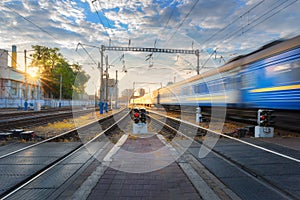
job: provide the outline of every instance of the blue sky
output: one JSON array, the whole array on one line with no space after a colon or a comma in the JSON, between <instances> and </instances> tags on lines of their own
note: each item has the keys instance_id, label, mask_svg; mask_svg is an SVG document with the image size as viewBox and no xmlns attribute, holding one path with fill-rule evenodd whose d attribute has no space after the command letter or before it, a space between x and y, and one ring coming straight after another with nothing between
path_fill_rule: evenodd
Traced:
<instances>
[{"instance_id":1,"label":"blue sky","mask_svg":"<svg viewBox=\"0 0 300 200\"><path fill-rule=\"evenodd\" d=\"M217 67L237 55L248 53L271 41L281 38L289 38L300 34L300 25L298 21L300 17L300 2L296 0L226 0L222 1L211 0L81 0L2 0L0 4L0 21L1 27L0 48L10 50L13 44L17 45L18 50L30 49L32 45L42 45L60 48L64 56L71 62L80 62L86 71L92 76L90 85L97 85L97 65L92 62L100 60L98 49L87 47L85 48L94 59L90 58L81 47L75 52L78 42L95 46L108 45L110 40L113 46L128 46L129 42L131 46L190 49L197 49L201 50L200 63L203 71L207 70L207 67ZM145 81L145 77L152 81L162 82L164 84L175 79L180 80L196 75L196 56L189 55L154 54L150 61L144 61L149 53L115 52L106 52L109 58L111 78L115 76L115 71L119 70L119 76L125 88L132 85L132 80L139 81ZM22 54L18 60L20 70L23 65ZM121 71L124 67L128 70L127 75ZM207 60L215 49L215 56ZM120 59L124 53L124 60Z\"/></svg>"}]
</instances>

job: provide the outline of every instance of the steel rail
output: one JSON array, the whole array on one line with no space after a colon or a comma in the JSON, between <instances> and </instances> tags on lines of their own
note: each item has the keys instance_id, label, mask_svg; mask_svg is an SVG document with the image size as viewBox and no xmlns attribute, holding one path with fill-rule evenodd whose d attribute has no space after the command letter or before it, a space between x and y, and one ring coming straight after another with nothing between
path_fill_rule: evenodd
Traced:
<instances>
[{"instance_id":1,"label":"steel rail","mask_svg":"<svg viewBox=\"0 0 300 200\"><path fill-rule=\"evenodd\" d=\"M186 121L181 120L168 116L163 115L159 113L153 111L149 111L149 113L151 113L174 120L175 121L182 122L191 126L195 128L204 130L211 133L224 137L229 139L234 140L252 147L268 152L284 158L300 163L300 160L284 154L271 150L255 144L249 143L251 142L244 141L240 139L232 137L233 136L226 135L222 133L211 130L194 124ZM187 135L186 137L188 137Z\"/></svg>"},{"instance_id":2,"label":"steel rail","mask_svg":"<svg viewBox=\"0 0 300 200\"><path fill-rule=\"evenodd\" d=\"M201 143L175 129L167 124L167 122L163 122L158 119L153 117L154 116L148 116L158 123L162 124L168 128L182 136L183 136L196 143L203 146L217 155L223 159L237 167L240 170L250 175L260 182L268 185L274 189L286 198L288 199L291 198L297 198L291 193L290 192L283 189L279 186L271 182L261 175L254 172L249 168L234 160L218 151L213 149L205 144L206 143ZM201 127L195 125L188 122L167 116L157 113L150 111L149 113L151 112L158 115L159 116L169 118L174 120L177 122L182 122L187 124L185 125L190 125L194 127ZM174 141L179 147L180 148L182 148L180 144L178 142ZM216 132L210 130L203 127L200 128L202 128L206 130L212 132ZM233 138L234 140L237 138ZM231 139L232 137L228 138Z\"/></svg>"},{"instance_id":3,"label":"steel rail","mask_svg":"<svg viewBox=\"0 0 300 200\"><path fill-rule=\"evenodd\" d=\"M1 198L0 200L3 200L8 198L26 186L41 176L66 160L76 153L84 148L89 144L97 139L101 136L103 135L114 127L128 116L130 112L128 112L116 122L110 126L105 130L96 135L93 139L84 144L82 144L64 157L61 158L61 159L54 163L50 166L44 169L36 175L29 180L26 181L26 182L19 186L9 193L2 197ZM122 112L124 110L123 108ZM119 114L121 112L120 110Z\"/></svg>"},{"instance_id":4,"label":"steel rail","mask_svg":"<svg viewBox=\"0 0 300 200\"><path fill-rule=\"evenodd\" d=\"M100 121L106 120L107 119L111 117L116 114L118 114L125 110L124 108L117 113L115 113L99 120L99 119L93 121L89 123L73 129L68 131L55 136L44 140L39 142L22 148L9 153L4 155L0 156L0 159L2 159L9 156L17 153L28 149L39 145L61 137L76 131L87 127L91 125Z\"/></svg>"}]
</instances>

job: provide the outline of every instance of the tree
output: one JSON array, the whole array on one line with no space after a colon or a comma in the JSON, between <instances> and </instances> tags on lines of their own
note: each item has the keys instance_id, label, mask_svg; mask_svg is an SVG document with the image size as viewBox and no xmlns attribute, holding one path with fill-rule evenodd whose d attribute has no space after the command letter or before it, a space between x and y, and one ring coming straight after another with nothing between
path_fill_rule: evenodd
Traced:
<instances>
[{"instance_id":1,"label":"tree","mask_svg":"<svg viewBox=\"0 0 300 200\"><path fill-rule=\"evenodd\" d=\"M79 64L69 64L67 61L59 51L59 48L51 48L43 46L35 45L31 47L34 49L34 53L31 55L32 59L31 66L35 66L39 67L41 83L45 91L49 97L59 98L60 92L60 77L62 76L63 79L62 84L63 91L62 98L71 99L73 93L80 94L84 94L85 86L86 82L89 80L89 76L84 72ZM76 77L81 81L76 81L76 85L74 84Z\"/></svg>"},{"instance_id":2,"label":"tree","mask_svg":"<svg viewBox=\"0 0 300 200\"><path fill-rule=\"evenodd\" d=\"M73 90L73 94L75 98L79 98L81 94L86 94L85 89L86 85L85 85L89 79L90 78L88 74L87 74L83 71L81 66L77 63L72 65L72 69L75 76L75 80L76 84L74 86Z\"/></svg>"}]
</instances>

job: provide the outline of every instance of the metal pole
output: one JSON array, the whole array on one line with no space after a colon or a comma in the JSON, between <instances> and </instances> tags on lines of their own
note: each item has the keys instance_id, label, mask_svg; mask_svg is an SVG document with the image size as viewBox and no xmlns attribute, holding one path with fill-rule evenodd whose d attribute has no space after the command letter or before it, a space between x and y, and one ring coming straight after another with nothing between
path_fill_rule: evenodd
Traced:
<instances>
[{"instance_id":1,"label":"metal pole","mask_svg":"<svg viewBox=\"0 0 300 200\"><path fill-rule=\"evenodd\" d=\"M199 50L196 50L197 62L197 72L198 76L200 73L200 65L199 54Z\"/></svg>"},{"instance_id":2,"label":"metal pole","mask_svg":"<svg viewBox=\"0 0 300 200\"><path fill-rule=\"evenodd\" d=\"M101 68L100 66L101 72L101 79L100 94L100 101L103 102L104 100L103 89L104 89L103 85L104 87L103 82L104 84L103 77L103 65L104 67L103 62L103 51L104 47L102 44L101 49L101 53L100 51L101 55Z\"/></svg>"},{"instance_id":3,"label":"metal pole","mask_svg":"<svg viewBox=\"0 0 300 200\"><path fill-rule=\"evenodd\" d=\"M37 99L40 100L40 80L41 72L40 74L41 69L40 71L40 65L39 67L39 75L38 84L38 88Z\"/></svg>"},{"instance_id":4,"label":"metal pole","mask_svg":"<svg viewBox=\"0 0 300 200\"><path fill-rule=\"evenodd\" d=\"M103 71L100 65L100 62L98 62L98 68L100 72L100 78L99 93L99 99L101 102L102 92L103 78Z\"/></svg>"},{"instance_id":5,"label":"metal pole","mask_svg":"<svg viewBox=\"0 0 300 200\"><path fill-rule=\"evenodd\" d=\"M106 56L106 96L105 101L108 102L108 77L109 79L108 70L108 56Z\"/></svg>"},{"instance_id":6,"label":"metal pole","mask_svg":"<svg viewBox=\"0 0 300 200\"><path fill-rule=\"evenodd\" d=\"M27 101L27 92L28 88L27 83L27 59L26 58L27 52L28 51L24 50L24 58L25 72L25 94L24 98L25 96L25 101Z\"/></svg>"},{"instance_id":7,"label":"metal pole","mask_svg":"<svg viewBox=\"0 0 300 200\"><path fill-rule=\"evenodd\" d=\"M135 86L135 82L133 82L133 92L132 96L133 102L133 107L134 105L134 100Z\"/></svg>"},{"instance_id":8,"label":"metal pole","mask_svg":"<svg viewBox=\"0 0 300 200\"><path fill-rule=\"evenodd\" d=\"M118 109L118 70L116 70L116 77L115 90L115 94L116 98L115 103L115 108Z\"/></svg>"},{"instance_id":9,"label":"metal pole","mask_svg":"<svg viewBox=\"0 0 300 200\"><path fill-rule=\"evenodd\" d=\"M60 73L60 92L59 103L59 107L61 107L62 93L62 73Z\"/></svg>"},{"instance_id":10,"label":"metal pole","mask_svg":"<svg viewBox=\"0 0 300 200\"><path fill-rule=\"evenodd\" d=\"M176 81L176 73L174 73L174 82L173 83L177 82Z\"/></svg>"}]
</instances>

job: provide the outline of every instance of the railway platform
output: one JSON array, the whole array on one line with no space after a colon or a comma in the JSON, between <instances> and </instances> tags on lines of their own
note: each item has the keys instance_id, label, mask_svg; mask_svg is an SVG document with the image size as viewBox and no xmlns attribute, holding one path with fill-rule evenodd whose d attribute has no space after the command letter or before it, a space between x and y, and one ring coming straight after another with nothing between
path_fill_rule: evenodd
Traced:
<instances>
[{"instance_id":1,"label":"railway platform","mask_svg":"<svg viewBox=\"0 0 300 200\"><path fill-rule=\"evenodd\" d=\"M273 138L260 138L259 140L264 142L269 143L272 145L277 145L291 149L293 149L299 151L300 151L300 137L277 137Z\"/></svg>"},{"instance_id":2,"label":"railway platform","mask_svg":"<svg viewBox=\"0 0 300 200\"><path fill-rule=\"evenodd\" d=\"M159 151L166 146L165 145L156 134L149 134L142 137L133 136L129 136L118 151L113 150L103 159L109 167L106 168L99 180L97 180L94 187L88 196L88 200L101 199L201 199L201 198L196 188L195 188L177 162L173 162L166 151ZM143 159L139 159L142 155Z\"/></svg>"},{"instance_id":3,"label":"railway platform","mask_svg":"<svg viewBox=\"0 0 300 200\"><path fill-rule=\"evenodd\" d=\"M255 199L261 197L268 199L273 199L279 197L288 197L278 191L260 179L266 176L271 183L278 179L277 185L283 188L290 187L289 185L297 183L297 181L286 177L298 177L298 171L294 165L282 164L286 162L273 160L271 163L265 163L264 159L269 156L262 154L255 159L254 164L244 163L247 166L259 167L258 172L254 169L253 173L259 175L261 169L263 174L258 180L256 177L241 171L213 152L209 153L205 158L197 158L197 153L199 150L199 144L193 143L187 151L175 160L172 148L165 151L159 150L167 147L167 143L158 133L141 137L131 136L126 136L121 143L116 144L117 149L112 149L105 157L102 162L107 162L101 168L101 174L96 178L91 175L85 178L90 185L81 186L75 193L82 198L82 191L87 187L91 186L89 194L85 194L87 199L91 200L98 199ZM239 145L229 143L226 139L218 142L216 148L218 152L226 151L230 148L233 155L240 151L244 155L251 150ZM279 165L293 166L290 172L283 173L281 168L275 168ZM254 152L246 157L247 162L251 162L255 156L259 152ZM274 141L262 142L257 143L274 145ZM295 185L292 190L297 193L297 188ZM130 156L128 152L134 153ZM286 145L291 145L288 141ZM92 179L95 183L90 183Z\"/></svg>"},{"instance_id":4,"label":"railway platform","mask_svg":"<svg viewBox=\"0 0 300 200\"><path fill-rule=\"evenodd\" d=\"M81 131L81 141L74 140L47 143L35 146L24 151L5 156L11 152L27 146L27 143L6 145L0 148L2 157L0 169L0 174L8 180L3 185L2 196L11 195L4 199L151 199L248 199L299 199L300 194L299 177L300 173L299 169L299 138L249 138L233 139L220 137L212 149L208 149L208 154L202 157L200 151L206 151L205 140L210 138L200 137L190 138L187 125L181 120L182 126L185 126L182 133L177 132L177 137L170 137L171 129L159 129L154 116L148 121L148 130L153 131L146 134L133 134L132 119L125 114L127 121L119 122L117 127L113 129L107 128L109 123L114 123L117 118L110 118L105 121L101 121L103 129L111 131L99 133L99 123L94 123ZM16 187L26 181L34 174L40 173L34 178L21 188ZM85 146L81 143L95 134L100 135L94 140L86 140ZM12 189L16 191L12 194L6 194Z\"/></svg>"}]
</instances>

